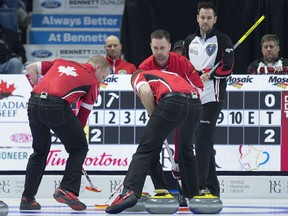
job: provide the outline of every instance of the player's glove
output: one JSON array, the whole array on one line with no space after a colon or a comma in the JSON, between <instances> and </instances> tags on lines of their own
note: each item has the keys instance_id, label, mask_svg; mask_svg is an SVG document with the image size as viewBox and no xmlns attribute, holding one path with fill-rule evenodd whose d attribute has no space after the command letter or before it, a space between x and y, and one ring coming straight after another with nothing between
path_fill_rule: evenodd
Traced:
<instances>
[{"instance_id":1,"label":"player's glove","mask_svg":"<svg viewBox=\"0 0 288 216\"><path fill-rule=\"evenodd\" d=\"M176 162L175 167L172 167L172 176L175 178L173 179L180 180L181 179L181 175L179 167L179 166Z\"/></svg>"},{"instance_id":2,"label":"player's glove","mask_svg":"<svg viewBox=\"0 0 288 216\"><path fill-rule=\"evenodd\" d=\"M203 74L205 73L209 73L211 69L212 68L205 68L201 70Z\"/></svg>"},{"instance_id":3,"label":"player's glove","mask_svg":"<svg viewBox=\"0 0 288 216\"><path fill-rule=\"evenodd\" d=\"M209 71L212 69L210 68L205 68L201 70L197 70L197 71L200 77L202 74L209 73Z\"/></svg>"}]
</instances>

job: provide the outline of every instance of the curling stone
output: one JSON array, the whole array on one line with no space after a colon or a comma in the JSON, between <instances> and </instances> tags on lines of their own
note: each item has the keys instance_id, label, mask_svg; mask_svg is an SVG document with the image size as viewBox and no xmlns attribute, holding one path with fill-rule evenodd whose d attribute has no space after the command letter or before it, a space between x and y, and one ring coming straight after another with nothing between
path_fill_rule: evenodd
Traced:
<instances>
[{"instance_id":1,"label":"curling stone","mask_svg":"<svg viewBox=\"0 0 288 216\"><path fill-rule=\"evenodd\" d=\"M164 189L158 189L153 192L157 193L153 196L150 196L147 200L145 206L145 208L148 213L155 214L173 214L178 211L179 203L177 199L170 194L168 190Z\"/></svg>"},{"instance_id":2,"label":"curling stone","mask_svg":"<svg viewBox=\"0 0 288 216\"><path fill-rule=\"evenodd\" d=\"M189 207L191 212L197 214L215 214L219 213L222 209L223 208L223 204L221 200L217 197L210 194L203 194L205 195L194 196L189 202Z\"/></svg>"},{"instance_id":3,"label":"curling stone","mask_svg":"<svg viewBox=\"0 0 288 216\"><path fill-rule=\"evenodd\" d=\"M9 209L7 204L0 200L0 216L7 216L8 215L8 211Z\"/></svg>"},{"instance_id":4,"label":"curling stone","mask_svg":"<svg viewBox=\"0 0 288 216\"><path fill-rule=\"evenodd\" d=\"M141 195L140 199L138 199L138 201L136 205L130 208L125 209L124 212L145 212L145 204L147 200L150 196L151 195L147 192L143 192Z\"/></svg>"}]
</instances>

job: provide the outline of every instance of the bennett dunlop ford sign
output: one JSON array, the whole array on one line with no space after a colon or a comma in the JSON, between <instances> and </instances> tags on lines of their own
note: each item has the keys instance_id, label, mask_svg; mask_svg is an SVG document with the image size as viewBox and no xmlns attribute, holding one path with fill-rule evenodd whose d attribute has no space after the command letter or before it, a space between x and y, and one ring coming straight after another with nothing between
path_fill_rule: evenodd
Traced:
<instances>
[{"instance_id":1,"label":"bennett dunlop ford sign","mask_svg":"<svg viewBox=\"0 0 288 216\"><path fill-rule=\"evenodd\" d=\"M27 59L28 62L26 64L30 62L49 60L52 60L56 58L61 58L69 60L73 60L81 63L85 63L92 55L100 55L105 56L106 54L104 49L104 45L80 45L82 46L76 45L40 45L36 44L32 45L31 44L29 45L24 45L25 47Z\"/></svg>"},{"instance_id":2,"label":"bennett dunlop ford sign","mask_svg":"<svg viewBox=\"0 0 288 216\"><path fill-rule=\"evenodd\" d=\"M72 44L83 44L85 45L90 44L92 45L103 44L105 43L105 39L110 35L114 35L118 37L120 37L120 35L119 31L91 31L87 30L83 31L79 31L73 30L75 31L61 30L63 31L53 29L47 30L34 30L30 29L29 32L29 44L59 44L63 45Z\"/></svg>"},{"instance_id":3,"label":"bennett dunlop ford sign","mask_svg":"<svg viewBox=\"0 0 288 216\"><path fill-rule=\"evenodd\" d=\"M85 15L79 14L34 14L33 12L32 16L32 20L31 27L34 28L74 28L107 29L119 29L120 27L122 15L99 15L89 14Z\"/></svg>"},{"instance_id":4,"label":"bennett dunlop ford sign","mask_svg":"<svg viewBox=\"0 0 288 216\"><path fill-rule=\"evenodd\" d=\"M33 1L33 11L35 12L39 12L44 13L42 12L51 13L64 13L68 11L72 13L73 12L85 11L85 13L104 14L123 14L124 7L125 1L123 0L84 0L80 1L74 0L36 0L38 1Z\"/></svg>"}]
</instances>

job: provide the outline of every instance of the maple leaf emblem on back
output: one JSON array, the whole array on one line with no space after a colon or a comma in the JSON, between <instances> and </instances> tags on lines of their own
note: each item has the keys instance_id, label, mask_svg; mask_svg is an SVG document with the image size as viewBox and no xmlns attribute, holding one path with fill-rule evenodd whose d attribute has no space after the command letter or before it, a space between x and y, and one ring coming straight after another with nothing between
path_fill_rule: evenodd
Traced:
<instances>
[{"instance_id":1,"label":"maple leaf emblem on back","mask_svg":"<svg viewBox=\"0 0 288 216\"><path fill-rule=\"evenodd\" d=\"M68 75L69 77L70 75L75 77L79 75L77 74L74 67L66 66L68 67L63 66L59 66L58 69L61 74L59 75L62 76L64 74Z\"/></svg>"}]
</instances>

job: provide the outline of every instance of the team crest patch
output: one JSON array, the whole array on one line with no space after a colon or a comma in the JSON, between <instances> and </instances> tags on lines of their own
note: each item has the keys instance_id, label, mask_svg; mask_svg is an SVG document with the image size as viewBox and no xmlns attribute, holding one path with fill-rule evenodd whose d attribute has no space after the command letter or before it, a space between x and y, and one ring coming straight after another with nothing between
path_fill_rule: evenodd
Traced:
<instances>
[{"instance_id":1,"label":"team crest patch","mask_svg":"<svg viewBox=\"0 0 288 216\"><path fill-rule=\"evenodd\" d=\"M208 56L212 56L213 52L214 53L216 49L216 44L209 44L206 48L206 52Z\"/></svg>"}]
</instances>

